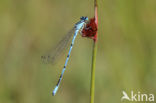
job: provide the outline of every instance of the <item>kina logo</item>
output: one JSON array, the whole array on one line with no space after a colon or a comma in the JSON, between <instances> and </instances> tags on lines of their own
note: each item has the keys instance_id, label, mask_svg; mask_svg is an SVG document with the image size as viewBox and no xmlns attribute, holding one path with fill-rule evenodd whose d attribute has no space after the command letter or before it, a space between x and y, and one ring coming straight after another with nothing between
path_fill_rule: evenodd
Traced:
<instances>
[{"instance_id":1,"label":"kina logo","mask_svg":"<svg viewBox=\"0 0 156 103\"><path fill-rule=\"evenodd\" d=\"M154 94L148 94L142 93L138 91L137 93L133 93L135 92L133 91L132 90L130 94L132 95L128 95L125 91L122 91L122 95L123 95L121 99L121 101L127 101L125 100L130 101L135 101L135 102L137 101L141 102L139 101L144 101L153 102L154 100Z\"/></svg>"}]
</instances>

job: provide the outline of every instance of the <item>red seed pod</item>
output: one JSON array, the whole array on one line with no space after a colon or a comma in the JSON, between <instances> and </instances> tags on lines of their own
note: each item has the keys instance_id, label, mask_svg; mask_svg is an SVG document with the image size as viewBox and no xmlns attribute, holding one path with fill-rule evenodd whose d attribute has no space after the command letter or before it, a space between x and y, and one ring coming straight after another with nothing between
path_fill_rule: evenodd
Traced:
<instances>
[{"instance_id":1,"label":"red seed pod","mask_svg":"<svg viewBox=\"0 0 156 103\"><path fill-rule=\"evenodd\" d=\"M94 40L96 39L97 27L96 23L95 22L95 18L91 18L84 28L83 29L81 33L82 33L82 37L86 37L90 38Z\"/></svg>"}]
</instances>

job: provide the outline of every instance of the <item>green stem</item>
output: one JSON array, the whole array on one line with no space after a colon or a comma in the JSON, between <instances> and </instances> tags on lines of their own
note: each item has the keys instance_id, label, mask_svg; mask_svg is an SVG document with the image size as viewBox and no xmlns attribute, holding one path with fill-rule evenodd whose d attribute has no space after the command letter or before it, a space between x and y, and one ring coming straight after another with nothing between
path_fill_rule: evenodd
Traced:
<instances>
[{"instance_id":1,"label":"green stem","mask_svg":"<svg viewBox=\"0 0 156 103\"><path fill-rule=\"evenodd\" d=\"M94 42L93 45L93 51L92 64L91 77L91 83L90 94L91 98L90 103L94 103L94 99L95 85L95 70L96 58L97 46L97 42Z\"/></svg>"}]
</instances>

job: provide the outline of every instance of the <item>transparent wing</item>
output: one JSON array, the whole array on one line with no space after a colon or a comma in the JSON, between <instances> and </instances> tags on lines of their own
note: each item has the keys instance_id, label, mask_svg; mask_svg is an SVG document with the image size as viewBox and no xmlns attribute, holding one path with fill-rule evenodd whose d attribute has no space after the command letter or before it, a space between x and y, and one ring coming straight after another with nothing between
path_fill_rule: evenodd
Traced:
<instances>
[{"instance_id":1,"label":"transparent wing","mask_svg":"<svg viewBox=\"0 0 156 103\"><path fill-rule=\"evenodd\" d=\"M60 41L56 46L56 47L53 48L48 51L45 55L41 56L41 58L44 64L45 63L49 63L53 64L57 61L55 60L58 59L61 55L62 54L64 49L68 47L67 46L71 38L73 33L74 33L75 29L76 28L72 28Z\"/></svg>"}]
</instances>

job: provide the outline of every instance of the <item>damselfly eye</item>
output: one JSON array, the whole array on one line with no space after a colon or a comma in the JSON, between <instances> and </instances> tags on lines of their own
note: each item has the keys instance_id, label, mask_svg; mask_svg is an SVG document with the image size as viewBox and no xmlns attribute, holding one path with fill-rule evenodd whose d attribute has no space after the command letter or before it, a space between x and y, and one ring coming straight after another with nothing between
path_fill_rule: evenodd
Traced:
<instances>
[{"instance_id":1,"label":"damselfly eye","mask_svg":"<svg viewBox=\"0 0 156 103\"><path fill-rule=\"evenodd\" d=\"M88 17L83 17L83 15L80 19L84 21L88 21Z\"/></svg>"},{"instance_id":2,"label":"damselfly eye","mask_svg":"<svg viewBox=\"0 0 156 103\"><path fill-rule=\"evenodd\" d=\"M88 21L88 17L85 17L85 21Z\"/></svg>"},{"instance_id":3,"label":"damselfly eye","mask_svg":"<svg viewBox=\"0 0 156 103\"><path fill-rule=\"evenodd\" d=\"M79 19L83 20L85 18L83 16Z\"/></svg>"}]
</instances>

